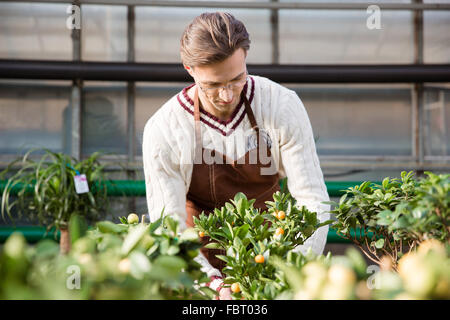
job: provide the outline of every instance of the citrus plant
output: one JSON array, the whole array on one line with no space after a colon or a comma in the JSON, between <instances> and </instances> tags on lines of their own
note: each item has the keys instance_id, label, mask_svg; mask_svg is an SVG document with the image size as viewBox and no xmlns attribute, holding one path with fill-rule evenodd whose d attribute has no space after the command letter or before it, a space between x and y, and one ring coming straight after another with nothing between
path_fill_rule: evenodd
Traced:
<instances>
[{"instance_id":1,"label":"citrus plant","mask_svg":"<svg viewBox=\"0 0 450 320\"><path fill-rule=\"evenodd\" d=\"M281 273L270 263L272 256L277 256L283 259L295 260L302 255L293 253L294 249L305 242L317 229L330 223L332 220L321 223L317 217L317 213L309 211L305 206L298 207L295 199L289 194L277 192L273 195L273 201L266 202L267 210L262 211L253 207L254 199L249 200L243 193L239 193L223 207L215 210L208 215L204 213L194 220L197 230L202 234L210 239L210 243L206 244L206 248L225 250L224 254L216 256L227 264L222 271L225 275L224 283L235 288L239 285L239 291L234 289L232 295L234 299L273 299L280 292L288 287Z\"/></svg>"},{"instance_id":2,"label":"citrus plant","mask_svg":"<svg viewBox=\"0 0 450 320\"><path fill-rule=\"evenodd\" d=\"M288 290L282 292L276 299L317 300L380 300L440 299L450 299L450 247L435 239L430 239L422 242L412 251L402 257L399 261L399 272L386 268L373 268L369 269L360 252L354 248L348 249L345 255L340 256L322 255L318 256L313 254L307 258L303 258L304 262L299 265L296 265L280 259L273 259L272 263L282 270L290 287Z\"/></svg>"},{"instance_id":3,"label":"citrus plant","mask_svg":"<svg viewBox=\"0 0 450 320\"><path fill-rule=\"evenodd\" d=\"M42 240L35 246L28 246L22 234L13 234L6 242L3 251L0 255L0 279L2 283L0 290L0 299L89 299L94 300L113 299L212 299L214 292L202 284L210 279L200 270L200 266L192 259L199 253L200 243L195 230L189 228L180 234L177 222L170 217L166 217L149 224L143 222L127 224L127 218L121 218L122 223L116 224L110 221L102 221L97 223L95 228L87 231L75 240L70 254L60 255L56 242L49 240ZM79 271L79 278L72 281L70 277L71 270Z\"/></svg>"},{"instance_id":4,"label":"citrus plant","mask_svg":"<svg viewBox=\"0 0 450 320\"><path fill-rule=\"evenodd\" d=\"M395 270L397 266L397 262L405 252L410 252L422 241L429 238L435 238L441 241L449 241L449 223L450 175L435 175L430 172L425 172L429 177L418 180L413 179L413 172L406 173L404 170L401 174L401 181L387 177L379 185L366 181L359 185L347 189L338 203L331 201L325 203L333 205L334 209L330 211L337 220L332 226L340 236L351 241L360 248L367 257L378 264L382 264L382 258L390 260Z\"/></svg>"},{"instance_id":5,"label":"citrus plant","mask_svg":"<svg viewBox=\"0 0 450 320\"><path fill-rule=\"evenodd\" d=\"M304 256L300 264L295 264L279 259L273 259L272 263L284 273L286 280L289 285L289 289L280 294L276 299L299 300L337 300L360 299L370 299L371 293L366 286L367 274L367 267L365 261L359 252L355 248L350 248L344 256L332 256L329 252L327 256L321 255L317 255L311 252Z\"/></svg>"},{"instance_id":6,"label":"citrus plant","mask_svg":"<svg viewBox=\"0 0 450 320\"><path fill-rule=\"evenodd\" d=\"M19 163L21 168L9 178L2 194L1 210L4 221L8 216L12 221L25 215L30 221L39 223L46 226L48 231L54 227L61 232L60 242L61 252L66 253L70 250L69 227L69 221L72 214L83 216L88 222L97 221L103 217L108 208L108 201L104 165L100 164L98 160L100 153L95 153L82 161L78 161L72 157L61 153L57 153L44 149L44 154L39 161L33 161L29 155L39 149L33 149L20 158L11 163L0 176L5 176L11 173L13 165ZM85 174L89 188L88 192L78 194L76 191L74 178L78 173ZM13 190L17 193L13 198L11 194Z\"/></svg>"}]
</instances>

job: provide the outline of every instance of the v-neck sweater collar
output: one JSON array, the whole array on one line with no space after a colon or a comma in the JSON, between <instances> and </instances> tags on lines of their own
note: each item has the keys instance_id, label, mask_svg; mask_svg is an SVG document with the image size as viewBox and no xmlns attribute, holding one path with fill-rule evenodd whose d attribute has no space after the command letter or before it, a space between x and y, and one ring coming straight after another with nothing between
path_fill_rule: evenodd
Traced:
<instances>
[{"instance_id":1,"label":"v-neck sweater collar","mask_svg":"<svg viewBox=\"0 0 450 320\"><path fill-rule=\"evenodd\" d=\"M239 103L228 120L222 120L216 117L207 111L200 107L200 120L207 125L214 129L218 130L222 135L227 136L231 134L235 130L245 117L245 107L242 97ZM177 99L181 107L182 107L189 113L194 117L194 103L187 93L189 89L193 87L195 83L185 88L177 95ZM255 86L253 77L249 76L249 79L245 85L243 89L248 100L251 105L254 96Z\"/></svg>"}]
</instances>

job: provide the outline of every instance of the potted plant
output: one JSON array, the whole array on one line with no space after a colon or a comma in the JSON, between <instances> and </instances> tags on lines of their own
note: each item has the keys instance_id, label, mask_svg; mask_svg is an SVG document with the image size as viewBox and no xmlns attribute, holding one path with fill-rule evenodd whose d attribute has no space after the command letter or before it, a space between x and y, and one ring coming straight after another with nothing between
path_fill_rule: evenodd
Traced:
<instances>
[{"instance_id":1,"label":"potted plant","mask_svg":"<svg viewBox=\"0 0 450 320\"><path fill-rule=\"evenodd\" d=\"M333 214L337 220L332 226L340 236L351 241L362 250L367 257L381 266L397 270L397 262L403 255L416 249L420 243L428 239L434 239L447 244L450 238L450 212L449 208L450 190L450 174L437 175L430 172L425 172L427 177L417 180L413 179L413 172L402 171L400 181L396 178L391 179L387 176L380 185L366 181L359 185L347 189L339 202L327 202L335 207L329 212Z\"/></svg>"},{"instance_id":2,"label":"potted plant","mask_svg":"<svg viewBox=\"0 0 450 320\"><path fill-rule=\"evenodd\" d=\"M267 210L262 210L252 207L256 199L247 199L244 193L239 193L221 208L217 208L208 215L202 213L198 218L194 218L195 226L199 233L200 237L208 237L210 242L206 244L206 248L223 250L225 254L216 256L227 264L221 271L225 274L224 284L231 287L233 299L273 299L281 292L289 288L282 273L270 262L275 257L298 266L305 262L306 258L294 249L303 244L317 229L332 223L332 219L322 222L317 218L317 213L310 211L304 206L299 205L296 200L291 194L279 192L273 193L273 201L266 201Z\"/></svg>"},{"instance_id":3,"label":"potted plant","mask_svg":"<svg viewBox=\"0 0 450 320\"><path fill-rule=\"evenodd\" d=\"M1 210L3 219L6 220L6 214L13 222L16 217L22 218L23 214L31 221L46 226L47 232L55 227L55 232L60 231L60 252L66 254L70 249L69 223L71 216L76 215L89 222L98 220L107 212L108 204L106 181L104 175L104 165L100 164L98 159L101 153L94 153L82 161L78 161L71 156L43 149L44 155L36 162L29 155L39 149L33 149L11 163L0 175L4 176L10 172L14 164L20 163L20 169L8 179L2 195ZM85 191L76 189L76 180L84 183ZM14 200L11 196L14 191ZM16 209L14 213L12 208Z\"/></svg>"}]
</instances>

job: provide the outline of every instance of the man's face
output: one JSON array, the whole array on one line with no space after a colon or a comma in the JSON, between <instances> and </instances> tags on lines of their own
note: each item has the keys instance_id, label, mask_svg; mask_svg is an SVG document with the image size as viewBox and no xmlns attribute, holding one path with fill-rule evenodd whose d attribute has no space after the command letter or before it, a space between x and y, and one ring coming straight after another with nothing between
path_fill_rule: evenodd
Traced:
<instances>
[{"instance_id":1,"label":"man's face","mask_svg":"<svg viewBox=\"0 0 450 320\"><path fill-rule=\"evenodd\" d=\"M246 53L244 49L240 48L235 51L232 56L221 62L205 66L198 66L194 68L187 69L200 89L199 94L204 100L208 101L215 110L220 113L228 113L235 109L240 99L240 95L247 78L247 72L245 60L246 58Z\"/></svg>"}]
</instances>

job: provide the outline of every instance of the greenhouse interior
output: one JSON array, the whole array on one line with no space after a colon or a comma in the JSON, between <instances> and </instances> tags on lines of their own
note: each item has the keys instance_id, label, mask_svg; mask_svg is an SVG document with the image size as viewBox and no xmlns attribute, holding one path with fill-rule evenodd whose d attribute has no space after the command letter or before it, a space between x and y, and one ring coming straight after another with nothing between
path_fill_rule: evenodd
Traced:
<instances>
[{"instance_id":1,"label":"greenhouse interior","mask_svg":"<svg viewBox=\"0 0 450 320\"><path fill-rule=\"evenodd\" d=\"M0 300L446 300L450 300L450 32L450 1L420 0L371 1L357 0L243 0L239 1L145 0L0 0L0 178L1 206L0 233ZM226 162L190 159L197 150L223 154ZM266 146L276 171L264 175L260 145ZM256 163L238 161L256 154Z\"/></svg>"}]
</instances>

